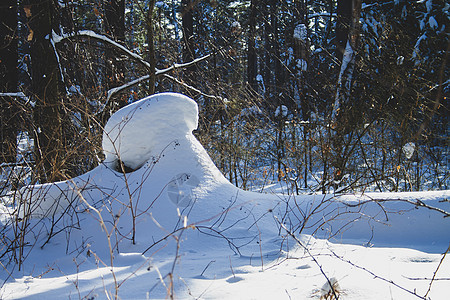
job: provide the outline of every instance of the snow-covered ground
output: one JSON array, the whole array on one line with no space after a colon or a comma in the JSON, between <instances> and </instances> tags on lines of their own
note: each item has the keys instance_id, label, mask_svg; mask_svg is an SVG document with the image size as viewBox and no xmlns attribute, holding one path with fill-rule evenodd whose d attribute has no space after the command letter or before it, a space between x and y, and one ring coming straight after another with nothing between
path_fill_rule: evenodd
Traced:
<instances>
[{"instance_id":1,"label":"snow-covered ground","mask_svg":"<svg viewBox=\"0 0 450 300\"><path fill-rule=\"evenodd\" d=\"M1 299L105 299L117 296L121 299L161 299L173 297L177 299L328 299L334 294L343 299L447 299L450 285L450 260L444 256L450 244L450 218L446 217L450 208L448 191L405 193L369 193L362 195L309 195L291 196L255 193L241 190L229 183L214 165L204 149L191 133L198 125L197 107L194 101L180 94L164 93L146 98L122 109L111 118L105 127L103 142L106 159L104 163L90 172L69 181L23 188L20 192L2 197L2 238L21 241L26 245L22 254L15 248L5 251L0 264ZM34 218L14 222L14 216L24 217L29 215ZM15 205L21 199L31 199L30 204ZM27 222L24 238L17 232ZM22 257L27 258L22 265L14 264Z\"/></svg>"}]
</instances>

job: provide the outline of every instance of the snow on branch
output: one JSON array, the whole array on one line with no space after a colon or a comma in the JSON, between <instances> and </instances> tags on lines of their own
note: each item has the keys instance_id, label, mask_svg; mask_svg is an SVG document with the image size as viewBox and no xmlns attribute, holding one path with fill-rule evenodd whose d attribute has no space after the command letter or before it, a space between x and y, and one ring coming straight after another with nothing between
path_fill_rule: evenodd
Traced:
<instances>
[{"instance_id":1,"label":"snow on branch","mask_svg":"<svg viewBox=\"0 0 450 300\"><path fill-rule=\"evenodd\" d=\"M218 96L212 95L207 94L194 87L187 84L181 81L174 77L167 74L164 74L165 77L183 86L184 87L193 91L200 94L201 95L208 98L219 99L217 100L223 101L223 98Z\"/></svg>"},{"instance_id":2,"label":"snow on branch","mask_svg":"<svg viewBox=\"0 0 450 300\"><path fill-rule=\"evenodd\" d=\"M140 62L146 66L146 67L150 68L150 63L146 61L143 57L138 54L131 51L122 45L118 43L104 35L98 34L96 32L89 30L83 30L72 33L59 35L53 31L52 36L52 41L55 45L65 39L72 37L89 37L104 41L119 49ZM190 62L185 63L181 64L176 64L176 63L169 67L161 70L155 68L155 74L156 76L165 74L175 69L184 68L188 67L209 58L212 54L209 54L202 57L195 59Z\"/></svg>"},{"instance_id":3,"label":"snow on branch","mask_svg":"<svg viewBox=\"0 0 450 300\"><path fill-rule=\"evenodd\" d=\"M122 91L122 90L133 86L150 78L150 75L145 75L136 79L126 83L120 86L112 88L107 92L107 97L106 101L108 102L110 100L111 96L118 92Z\"/></svg>"},{"instance_id":4,"label":"snow on branch","mask_svg":"<svg viewBox=\"0 0 450 300\"><path fill-rule=\"evenodd\" d=\"M209 54L202 57L195 59L190 62L179 64L176 63L169 67L164 69L159 69L155 68L155 76L164 75L169 72L176 69L185 68L195 64L209 58L212 54ZM107 101L109 101L112 96L117 93L125 89L133 86L150 78L150 75L145 75L126 83L120 86L112 88L107 92ZM218 97L207 95L197 90L195 90L205 96L210 97L216 98ZM181 82L170 76L170 79L176 81L181 84Z\"/></svg>"},{"instance_id":5,"label":"snow on branch","mask_svg":"<svg viewBox=\"0 0 450 300\"><path fill-rule=\"evenodd\" d=\"M54 51L58 66L59 71L60 73L61 79L64 83L64 75L62 71L60 60L59 54L58 53L56 49L55 39L54 41L53 37L51 40L50 38L50 42ZM52 37L55 34L53 30Z\"/></svg>"},{"instance_id":6,"label":"snow on branch","mask_svg":"<svg viewBox=\"0 0 450 300\"><path fill-rule=\"evenodd\" d=\"M52 41L56 44L60 42L65 39L73 37L89 37L103 41L108 43L119 49L131 57L135 59L150 69L150 63L145 60L138 54L131 51L125 47L104 35L102 35L90 30L82 30L67 34L63 34L59 35L53 31L52 36Z\"/></svg>"},{"instance_id":7,"label":"snow on branch","mask_svg":"<svg viewBox=\"0 0 450 300\"><path fill-rule=\"evenodd\" d=\"M343 101L346 99L341 99L346 96L341 94L343 93L341 92L348 93L351 87L354 58L355 53L349 41L347 41L346 47L344 52L340 70L338 81L338 88L336 94L335 101L333 107L331 116L333 123L335 122Z\"/></svg>"},{"instance_id":8,"label":"snow on branch","mask_svg":"<svg viewBox=\"0 0 450 300\"><path fill-rule=\"evenodd\" d=\"M211 55L211 53L199 58L197 58L195 59L190 62L179 64L176 63L169 67L161 70L157 69L155 74L156 76L161 75L163 75L175 69L185 68L195 64L204 60L210 57Z\"/></svg>"},{"instance_id":9,"label":"snow on branch","mask_svg":"<svg viewBox=\"0 0 450 300\"><path fill-rule=\"evenodd\" d=\"M0 97L7 97L20 98L25 101L24 105L30 104L33 108L35 105L36 104L29 99L23 92L6 92L4 93L0 93Z\"/></svg>"},{"instance_id":10,"label":"snow on branch","mask_svg":"<svg viewBox=\"0 0 450 300\"><path fill-rule=\"evenodd\" d=\"M144 65L148 68L151 68L151 64L138 54L131 51L122 45L104 35L95 32L90 30L83 30L71 33L59 35L53 31L51 41L53 46L65 39L73 37L89 37L103 41L117 48ZM211 53L186 63L181 64L175 63L170 67L163 69L159 69L155 68L155 76L163 75L176 82L206 97L211 98L222 99L219 97L206 94L195 88L186 84L171 76L167 75L170 71L191 66L209 58L212 54ZM120 86L111 89L107 91L107 96L106 103L102 106L103 108L113 95L125 89L133 86L141 82L149 79L151 75L148 74L126 83ZM99 112L103 111L102 107Z\"/></svg>"}]
</instances>

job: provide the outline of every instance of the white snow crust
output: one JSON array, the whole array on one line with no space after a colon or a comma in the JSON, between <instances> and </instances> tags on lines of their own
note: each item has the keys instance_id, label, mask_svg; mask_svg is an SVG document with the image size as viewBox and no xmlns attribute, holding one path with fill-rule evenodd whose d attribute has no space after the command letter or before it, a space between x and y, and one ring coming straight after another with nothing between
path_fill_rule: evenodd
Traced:
<instances>
[{"instance_id":1,"label":"white snow crust","mask_svg":"<svg viewBox=\"0 0 450 300\"><path fill-rule=\"evenodd\" d=\"M198 124L198 111L197 104L191 99L183 95L172 93L162 93L145 98L129 105L116 112L108 121L105 126L102 146L106 157L105 163L112 163L120 159L127 166L133 169L137 169L150 159L159 155L161 151L171 143L183 139L192 134L192 131L196 129Z\"/></svg>"},{"instance_id":2,"label":"white snow crust","mask_svg":"<svg viewBox=\"0 0 450 300\"><path fill-rule=\"evenodd\" d=\"M124 108L113 115L106 125L103 143L106 161L90 172L67 181L26 187L16 194L15 203L28 203L21 206L0 206L5 239L14 240L13 224L8 218L17 209L30 212L33 219L26 220L29 230L23 239L27 246L24 253L26 260L21 269L11 268L3 257L0 272L0 299L114 299L114 277L120 286L119 299L166 299L173 293L174 299L318 299L326 293L327 281L324 274L338 287L344 299L418 299L406 290L424 295L430 286L430 278L435 274L438 279L448 278L450 274L450 260L441 260L450 240L449 221L438 210L448 210L450 191L402 193L367 193L363 195L291 195L254 193L241 190L230 184L215 166L205 150L191 132L198 126L197 104L188 97L173 93L163 93L146 98ZM435 280L428 295L433 299L444 299L448 294L448 280ZM113 168L118 158L136 171L124 174ZM298 240L291 239L283 227L293 230ZM310 216L301 234L297 234L306 216ZM3 203L14 202L10 198L1 198ZM421 202L437 209L433 210L423 207ZM130 240L134 230L135 244Z\"/></svg>"}]
</instances>

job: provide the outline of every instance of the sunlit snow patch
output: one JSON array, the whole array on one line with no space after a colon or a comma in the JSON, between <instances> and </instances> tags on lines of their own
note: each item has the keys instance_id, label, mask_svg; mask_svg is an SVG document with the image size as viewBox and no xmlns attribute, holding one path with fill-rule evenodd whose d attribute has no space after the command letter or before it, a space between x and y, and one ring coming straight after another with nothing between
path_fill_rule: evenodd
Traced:
<instances>
[{"instance_id":1,"label":"sunlit snow patch","mask_svg":"<svg viewBox=\"0 0 450 300\"><path fill-rule=\"evenodd\" d=\"M198 192L205 192L215 184L231 185L218 170L203 147L196 139L192 133L198 126L198 110L196 102L186 96L175 93L161 93L144 98L121 109L112 115L105 126L102 145L106 157L103 163L92 171L69 180L60 182L24 187L15 197L18 203L26 203L19 208L19 215L28 215L34 217L48 217L57 213L65 211L67 207L75 207L79 200L78 191L88 199L99 197L100 190L114 190L123 184L119 176L124 176L118 166L119 159L132 172L128 176L128 183L142 184L143 179L151 173L152 183L151 189L155 191L165 190L172 202L178 206L185 206L189 204L193 189L203 183L203 187L198 188ZM180 180L184 176L188 176L189 180Z\"/></svg>"},{"instance_id":2,"label":"sunlit snow patch","mask_svg":"<svg viewBox=\"0 0 450 300\"><path fill-rule=\"evenodd\" d=\"M180 207L185 207L189 205L193 200L193 189L198 186L199 182L198 178L192 174L182 173L184 174L179 174L174 177L169 184L167 190L168 195L170 200L176 205Z\"/></svg>"},{"instance_id":3,"label":"sunlit snow patch","mask_svg":"<svg viewBox=\"0 0 450 300\"><path fill-rule=\"evenodd\" d=\"M128 167L132 169L136 169L140 167L150 159L157 155L175 139L191 134L197 127L198 121L198 111L197 104L191 99L183 95L174 93L163 93L147 97L123 108L113 114L106 124L103 136L103 141L102 146L106 157L105 163L109 164L117 162L119 159Z\"/></svg>"}]
</instances>

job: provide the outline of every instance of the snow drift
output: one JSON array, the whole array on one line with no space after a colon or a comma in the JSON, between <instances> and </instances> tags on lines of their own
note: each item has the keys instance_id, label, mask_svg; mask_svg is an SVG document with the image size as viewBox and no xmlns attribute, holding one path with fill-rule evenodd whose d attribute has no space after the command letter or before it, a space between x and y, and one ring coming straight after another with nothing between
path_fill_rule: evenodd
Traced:
<instances>
[{"instance_id":1,"label":"snow drift","mask_svg":"<svg viewBox=\"0 0 450 300\"><path fill-rule=\"evenodd\" d=\"M12 270L13 277L24 279L11 282L9 273L1 273L1 280L6 280L0 297L11 298L28 296L36 298L77 294L82 296L113 290L119 279L124 281L119 290L128 298L164 298L169 292L166 283L170 277L177 293L187 296L190 282L197 282L195 286L204 286L210 280L231 277L225 283L237 283L240 279L234 273L233 268L246 265L263 267L266 261L289 256L296 243L289 239L286 229L292 234L302 233L360 245L407 246L423 250L442 251L448 244L450 237L448 218L443 218L443 210L448 210L448 192L397 194L367 194L363 196L306 195L296 196L270 195L243 191L230 184L216 167L205 150L192 133L198 126L198 111L196 103L188 97L173 93L162 93L145 98L116 112L106 124L103 136L104 162L92 171L67 181L26 187L2 202L11 204L3 207L2 221L6 228L14 228L15 210L27 225L23 239L26 247L26 261L21 271ZM42 290L42 283L51 278L60 285L52 290ZM33 279L33 284L27 279L29 275L45 274L44 279ZM9 240L14 240L14 229L6 232ZM209 272L209 277L203 276L211 264L216 264ZM121 162L127 168L127 172L122 172ZM304 237L305 245L313 238Z\"/></svg>"},{"instance_id":2,"label":"snow drift","mask_svg":"<svg viewBox=\"0 0 450 300\"><path fill-rule=\"evenodd\" d=\"M183 95L172 93L165 93L151 96L131 104L121 109L112 115L105 126L102 145L106 157L105 163L113 163L119 159L127 166L133 169L137 169L147 162L151 158L157 156L166 147L176 139L186 139L186 137L192 135L192 131L197 129L198 121L198 113L197 104L191 99Z\"/></svg>"}]
</instances>

